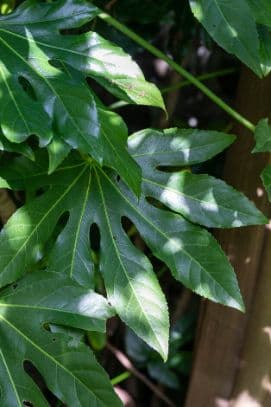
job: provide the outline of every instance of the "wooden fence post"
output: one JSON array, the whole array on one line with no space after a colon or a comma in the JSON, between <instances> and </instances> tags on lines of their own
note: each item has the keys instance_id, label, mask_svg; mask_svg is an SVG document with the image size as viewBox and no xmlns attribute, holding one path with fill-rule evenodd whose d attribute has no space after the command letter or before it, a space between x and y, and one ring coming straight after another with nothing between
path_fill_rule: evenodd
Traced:
<instances>
[{"instance_id":1,"label":"wooden fence post","mask_svg":"<svg viewBox=\"0 0 271 407\"><path fill-rule=\"evenodd\" d=\"M196 341L194 362L185 407L225 407L229 406L242 407L262 406L262 404L248 404L248 400L254 402L255 391L248 388L254 383L253 375L257 375L258 369L248 375L247 367L253 370L253 363L257 363L258 357L265 361L265 371L271 367L271 246L270 229L263 226L228 230L221 230L216 232L216 236L230 259L236 271L247 310L245 315L231 309L205 301L202 305ZM238 136L238 141L228 150L225 166L225 180L243 192L255 202L258 207L269 217L271 211L260 178L260 173L270 159L268 154L250 154L254 144L252 135L244 128L236 125L234 131ZM271 77L261 80L248 70L243 68L240 80L237 98L237 106L239 111L253 122L257 122L260 118L270 116L271 108ZM262 335L269 349L268 361L263 352L261 333L262 326L255 327L255 319L260 318L267 297L269 304L269 310L265 313L264 322L268 328L266 318L269 318L270 331L268 330ZM266 388L271 389L268 374L266 374L265 383ZM254 352L254 341L257 342L257 358ZM257 302L254 301L257 292Z\"/></svg>"}]
</instances>

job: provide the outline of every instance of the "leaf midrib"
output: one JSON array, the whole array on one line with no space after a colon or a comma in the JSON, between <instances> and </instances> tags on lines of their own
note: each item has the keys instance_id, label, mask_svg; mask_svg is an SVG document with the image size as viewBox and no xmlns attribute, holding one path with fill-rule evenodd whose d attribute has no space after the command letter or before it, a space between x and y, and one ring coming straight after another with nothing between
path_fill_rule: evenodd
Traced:
<instances>
[{"instance_id":1,"label":"leaf midrib","mask_svg":"<svg viewBox=\"0 0 271 407\"><path fill-rule=\"evenodd\" d=\"M17 391L16 385L13 379L7 363L3 353L1 349L0 350L0 354L2 359L10 381L16 397L17 402L19 407L21 407L21 401L19 395Z\"/></svg>"},{"instance_id":2,"label":"leaf midrib","mask_svg":"<svg viewBox=\"0 0 271 407\"><path fill-rule=\"evenodd\" d=\"M12 35L17 37L24 41L28 42L32 42L43 47L49 48L64 52L70 54L72 54L91 59L104 68L105 64L104 61L98 59L91 56L91 57L86 53L81 52L74 50L61 47L46 43L30 38L26 38L25 36L15 33L11 31L0 28L0 32L3 32L9 35ZM124 75L118 75L114 80L100 75L99 72L91 71L93 76L111 83L112 84L117 84L117 86L120 86L120 81L127 80L127 77ZM133 79L139 81L144 79L143 74L139 71ZM106 60L107 65L111 65L111 67L115 68L117 64L113 64ZM145 97L151 98L146 93ZM122 87L125 88L124 84L122 82ZM127 85L127 89L131 90L130 89ZM134 89L135 95L137 92ZM137 94L140 95L140 92ZM158 100L158 98L155 99Z\"/></svg>"},{"instance_id":3,"label":"leaf midrib","mask_svg":"<svg viewBox=\"0 0 271 407\"><path fill-rule=\"evenodd\" d=\"M125 200L128 204L139 216L143 218L145 222L146 222L167 240L169 240L168 236L160 229L155 225L147 218L140 212L137 209L121 192L114 184L108 175L101 169L99 169L107 180L109 181L112 186L117 192L121 197L124 201ZM210 273L194 258L182 247L181 250L194 262L200 267L200 269L204 270L211 280L217 285L229 296L239 303L232 295L228 293L224 287L217 281L216 281Z\"/></svg>"},{"instance_id":4,"label":"leaf midrib","mask_svg":"<svg viewBox=\"0 0 271 407\"><path fill-rule=\"evenodd\" d=\"M78 224L76 230L75 239L72 254L70 269L70 273L69 273L71 278L73 277L74 267L75 256L76 252L77 244L79 238L81 225L83 220L83 218L88 200L89 196L89 191L90 191L92 175L91 176L91 171L89 171L88 185L87 186L86 191L83 202L82 208L79 219Z\"/></svg>"},{"instance_id":5,"label":"leaf midrib","mask_svg":"<svg viewBox=\"0 0 271 407\"><path fill-rule=\"evenodd\" d=\"M9 182L8 180L9 185L13 183L14 182L22 182L20 181L27 182L25 181L29 182L33 178L41 176L48 176L48 172L44 170L41 172L32 174L29 176L25 176L24 174L20 174L23 176L19 176L16 178L9 178ZM81 163L69 166L63 167L58 167L51 176L53 176L58 172L70 170L72 170L79 167L83 166L86 164L83 162ZM52 182L48 181L47 185L54 185L54 182ZM3 177L0 177L0 181L1 183L1 178Z\"/></svg>"},{"instance_id":6,"label":"leaf midrib","mask_svg":"<svg viewBox=\"0 0 271 407\"><path fill-rule=\"evenodd\" d=\"M19 38L24 41L33 43L44 47L53 49L71 54L73 54L84 57L90 58L88 54L70 49L65 48L46 43L45 43L41 41L32 39L33 38L28 38L24 36L5 29L0 28L0 33L1 31L9 35L12 35ZM94 60L101 65L104 66L104 62L95 58L92 55L92 60ZM121 77L120 75L117 79L119 80L123 79L127 79L125 76ZM110 64L110 61L107 61L108 66L109 64L113 67L117 66L114 64ZM140 77L136 77L135 79L140 79ZM110 83L110 79L106 78L104 79L107 79ZM96 73L92 71L93 75ZM3 42L7 42L3 40L2 38ZM45 57L44 60L46 60Z\"/></svg>"},{"instance_id":7,"label":"leaf midrib","mask_svg":"<svg viewBox=\"0 0 271 407\"><path fill-rule=\"evenodd\" d=\"M23 337L26 342L28 342L41 353L50 360L61 369L65 371L68 375L72 377L74 381L78 382L81 385L97 400L98 399L99 400L95 393L94 393L88 388L84 382L83 382L57 360L52 356L44 350L37 344L34 342L27 336L15 326L7 319L2 315L0 315L0 319L1 319L16 332L22 337ZM101 398L100 401L102 402Z\"/></svg>"},{"instance_id":8,"label":"leaf midrib","mask_svg":"<svg viewBox=\"0 0 271 407\"><path fill-rule=\"evenodd\" d=\"M142 180L148 183L155 185L160 188L164 190L166 190L165 189L174 193L177 195L179 195L187 198L200 204L205 204L205 203L209 206L215 207L214 206L221 208L226 211L224 212L229 212L229 213L233 212L231 209L220 204L214 204L214 203L198 199L195 197L194 196L185 194L185 193L164 185L143 177ZM251 216L249 213L243 212L240 210L237 212L245 216Z\"/></svg>"},{"instance_id":9,"label":"leaf midrib","mask_svg":"<svg viewBox=\"0 0 271 407\"><path fill-rule=\"evenodd\" d=\"M232 34L235 34L234 30L226 18L226 16L224 15L222 10L219 4L218 4L217 0L213 0L218 10L222 17L222 20L224 20L227 27L228 26L230 30L230 31ZM243 41L240 40L240 38L239 38L239 42L246 51L248 54L251 59L251 55L250 50ZM235 35L233 35L233 38L236 38ZM255 25L255 29L256 31L256 27ZM257 39L258 41L258 37L257 35ZM210 5L211 7L211 4ZM237 37L238 39L238 36Z\"/></svg>"},{"instance_id":10,"label":"leaf midrib","mask_svg":"<svg viewBox=\"0 0 271 407\"><path fill-rule=\"evenodd\" d=\"M4 64L0 63L0 76L1 74L4 84L5 84L11 99L13 102L17 111L23 122L28 132L29 133L30 133L30 129L28 125L26 120L25 119L23 114L17 103L16 98L15 98L13 93L7 81L2 68L1 65L3 65Z\"/></svg>"},{"instance_id":11,"label":"leaf midrib","mask_svg":"<svg viewBox=\"0 0 271 407\"><path fill-rule=\"evenodd\" d=\"M193 147L189 146L188 147L182 146L177 150L156 150L152 152L138 153L134 153L136 154L131 153L132 158L149 157L156 157L156 155L162 156L165 155L177 155L187 151L189 152L197 150L201 151L203 148L208 147L216 146L218 144L215 142L211 143L208 143ZM212 157L217 154L222 150L230 144L225 143L220 149L212 153L212 154L205 158L203 158L199 160L195 159L196 160L188 160L185 162L180 162L180 158L178 155L178 164L186 166L187 165L196 164L211 158ZM159 165L173 165L170 163L159 163ZM128 144L131 138L131 136L128 140Z\"/></svg>"},{"instance_id":12,"label":"leaf midrib","mask_svg":"<svg viewBox=\"0 0 271 407\"><path fill-rule=\"evenodd\" d=\"M88 165L85 165L85 167L73 181L63 193L50 208L43 216L40 220L36 225L32 231L22 245L15 254L8 262L0 274L0 278L1 278L1 274L9 267L10 263L14 262L17 257L19 254L25 247L29 241L39 228L42 223L55 208L64 198L79 180L88 167Z\"/></svg>"},{"instance_id":13,"label":"leaf midrib","mask_svg":"<svg viewBox=\"0 0 271 407\"><path fill-rule=\"evenodd\" d=\"M0 37L0 41L14 54L21 60L22 60L24 64L28 66L37 76L43 80L52 92L59 100L67 113L74 127L84 140L88 146L90 145L88 139L77 124L73 117L70 113L68 108L66 106L60 95L45 76L42 76L32 65L28 63L28 61L24 59L24 57L7 43L4 39ZM7 30L0 29L0 31L5 31ZM25 37L21 37L26 40L27 40ZM6 32L10 33L9 31ZM36 43L35 41L32 42Z\"/></svg>"},{"instance_id":14,"label":"leaf midrib","mask_svg":"<svg viewBox=\"0 0 271 407\"><path fill-rule=\"evenodd\" d=\"M16 21L8 21L3 18L4 19L0 19L0 28L1 26L1 25L12 26L21 26L23 27L27 25L33 26L34 25L45 24L50 23L54 23L62 21L64 21L68 18L66 16L59 18L51 19L45 20L47 19L39 20L35 20L34 22L30 20L31 21L23 21L23 23L19 23ZM72 17L77 17L81 15L81 14L85 14L85 12L83 13L76 13L72 14Z\"/></svg>"},{"instance_id":15,"label":"leaf midrib","mask_svg":"<svg viewBox=\"0 0 271 407\"><path fill-rule=\"evenodd\" d=\"M135 299L138 304L140 309L146 320L150 326L156 341L159 345L160 350L164 353L163 346L157 338L157 336L154 330L144 309L141 304L138 300L137 298L137 294L134 289L133 285L132 285L128 274L127 273L126 268L124 265L115 242L112 230L105 200L100 180L100 179L95 167L95 172L99 189L101 197L107 225L115 251L116 254L122 269L125 275L133 293ZM101 169L99 170L103 172Z\"/></svg>"},{"instance_id":16,"label":"leaf midrib","mask_svg":"<svg viewBox=\"0 0 271 407\"><path fill-rule=\"evenodd\" d=\"M64 314L68 314L77 315L81 317L97 319L100 319L93 316L91 316L80 313L75 313L74 311L55 308L33 304L34 305L24 304L18 304L4 303L0 303L0 307L5 308L18 308L30 310L35 310L53 312ZM12 295L8 296L12 298ZM0 316L1 318L1 313Z\"/></svg>"}]
</instances>

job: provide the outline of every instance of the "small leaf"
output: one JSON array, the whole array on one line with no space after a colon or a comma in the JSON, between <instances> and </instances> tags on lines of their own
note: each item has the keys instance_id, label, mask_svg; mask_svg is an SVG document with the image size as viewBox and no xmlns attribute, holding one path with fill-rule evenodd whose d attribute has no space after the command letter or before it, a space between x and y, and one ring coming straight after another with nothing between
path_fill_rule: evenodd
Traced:
<instances>
[{"instance_id":1,"label":"small leaf","mask_svg":"<svg viewBox=\"0 0 271 407\"><path fill-rule=\"evenodd\" d=\"M11 12L14 9L15 5L15 1L13 0L1 0L0 3L0 13L3 14L7 14Z\"/></svg>"},{"instance_id":2,"label":"small leaf","mask_svg":"<svg viewBox=\"0 0 271 407\"><path fill-rule=\"evenodd\" d=\"M266 117L265 119L261 119L258 123L256 127L254 136L256 141L256 145L253 150L254 153L263 152L270 152L271 150L271 128L269 124L269 121Z\"/></svg>"}]
</instances>

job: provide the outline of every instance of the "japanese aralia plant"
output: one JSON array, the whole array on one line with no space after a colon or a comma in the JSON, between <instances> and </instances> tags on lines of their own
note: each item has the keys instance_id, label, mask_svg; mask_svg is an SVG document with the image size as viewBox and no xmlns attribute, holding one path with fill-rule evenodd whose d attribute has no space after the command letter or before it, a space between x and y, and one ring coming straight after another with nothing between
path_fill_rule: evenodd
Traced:
<instances>
[{"instance_id":1,"label":"japanese aralia plant","mask_svg":"<svg viewBox=\"0 0 271 407\"><path fill-rule=\"evenodd\" d=\"M67 406L116 406L121 405L105 372L84 340L84 332L105 332L106 321L115 315L166 360L168 352L169 322L167 302L149 258L133 244L123 225L128 220L140 235L153 255L168 266L175 280L205 298L244 311L244 305L235 274L226 256L208 228L230 228L267 223L267 219L245 196L221 180L205 174L193 174L191 166L209 160L234 142L235 136L215 131L175 128L159 130L149 128L130 135L122 118L103 104L85 79L90 78L116 97L126 103L165 108L161 93L155 85L146 81L138 65L120 48L89 28L94 19L102 19L164 61L196 86L230 115L257 134L255 151L269 151L271 146L269 122L264 118L256 127L220 99L201 82L144 39L91 3L79 0L62 0L43 2L29 0L0 18L0 144L4 153L0 165L0 187L25 193L25 202L3 227L0 238L0 297L0 404L4 406L47 406L48 402L25 368L27 362L39 371L50 391ZM222 0L190 0L192 11L218 44L238 57L260 76L269 74L271 53L269 38L271 23L271 8L268 1L240 0L229 0L227 7ZM100 238L98 253L94 253L91 244L92 234L98 230ZM262 176L270 191L271 169L267 168ZM102 278L104 290L97 290L97 274Z\"/></svg>"}]
</instances>

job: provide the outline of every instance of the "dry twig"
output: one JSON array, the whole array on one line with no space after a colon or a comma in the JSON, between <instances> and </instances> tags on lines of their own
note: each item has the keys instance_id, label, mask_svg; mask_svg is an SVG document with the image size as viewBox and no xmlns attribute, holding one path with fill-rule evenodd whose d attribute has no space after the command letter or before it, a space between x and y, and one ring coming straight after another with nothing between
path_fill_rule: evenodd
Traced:
<instances>
[{"instance_id":1,"label":"dry twig","mask_svg":"<svg viewBox=\"0 0 271 407\"><path fill-rule=\"evenodd\" d=\"M129 371L136 377L146 385L159 399L163 400L166 405L170 407L175 407L175 405L159 388L159 387L154 384L144 375L135 368L135 367L124 353L119 350L109 343L107 343L106 347L116 358L125 369Z\"/></svg>"}]
</instances>

